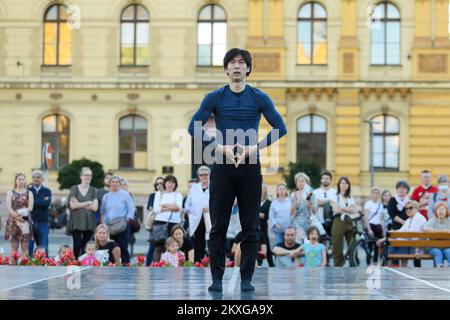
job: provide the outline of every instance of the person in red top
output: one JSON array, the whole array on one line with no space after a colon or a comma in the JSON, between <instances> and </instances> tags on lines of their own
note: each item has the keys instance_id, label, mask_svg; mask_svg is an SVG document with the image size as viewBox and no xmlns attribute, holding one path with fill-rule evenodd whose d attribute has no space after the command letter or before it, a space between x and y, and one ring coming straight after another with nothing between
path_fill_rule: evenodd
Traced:
<instances>
[{"instance_id":1,"label":"person in red top","mask_svg":"<svg viewBox=\"0 0 450 320\"><path fill-rule=\"evenodd\" d=\"M419 203L420 207L420 212L428 221L428 206L430 198L433 194L438 192L438 188L431 184L432 178L432 173L428 170L423 170L421 173L421 177L422 185L415 188L412 194L411 198Z\"/></svg>"}]
</instances>

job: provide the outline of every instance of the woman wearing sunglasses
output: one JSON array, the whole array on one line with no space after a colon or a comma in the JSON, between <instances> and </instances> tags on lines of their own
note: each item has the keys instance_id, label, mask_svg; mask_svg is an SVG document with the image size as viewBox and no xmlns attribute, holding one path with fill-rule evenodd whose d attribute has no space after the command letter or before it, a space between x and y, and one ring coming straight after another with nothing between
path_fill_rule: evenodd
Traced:
<instances>
[{"instance_id":1,"label":"woman wearing sunglasses","mask_svg":"<svg viewBox=\"0 0 450 320\"><path fill-rule=\"evenodd\" d=\"M423 215L419 213L419 203L412 200L406 201L405 208L407 218L403 225L397 232L422 232L423 227L426 223L426 219ZM388 254L412 254L416 253L417 248L413 247L388 247ZM401 263L401 267L407 267L408 263L408 260L402 258ZM386 239L386 237L377 241L377 244L380 246Z\"/></svg>"}]
</instances>

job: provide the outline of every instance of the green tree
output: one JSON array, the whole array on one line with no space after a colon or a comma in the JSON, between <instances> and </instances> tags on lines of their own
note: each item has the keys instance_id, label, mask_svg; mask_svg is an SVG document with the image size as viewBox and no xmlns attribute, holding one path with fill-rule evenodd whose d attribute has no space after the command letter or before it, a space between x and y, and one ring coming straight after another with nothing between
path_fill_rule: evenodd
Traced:
<instances>
[{"instance_id":1,"label":"green tree","mask_svg":"<svg viewBox=\"0 0 450 320\"><path fill-rule=\"evenodd\" d=\"M316 188L320 187L320 176L321 170L320 166L316 163L312 161L308 160L304 160L294 163L290 162L288 165L288 172L283 176L289 189L294 190L295 188L295 174L300 173L298 172L303 172L307 174L311 181L311 187Z\"/></svg>"},{"instance_id":2,"label":"green tree","mask_svg":"<svg viewBox=\"0 0 450 320\"><path fill-rule=\"evenodd\" d=\"M60 186L59 189L61 190L66 189L70 189L74 185L80 184L80 172L83 167L88 167L92 170L93 178L92 176L91 186L98 188L103 187L104 173L103 165L101 163L84 158L81 159L72 161L69 165L64 167L59 170L57 180Z\"/></svg>"}]
</instances>

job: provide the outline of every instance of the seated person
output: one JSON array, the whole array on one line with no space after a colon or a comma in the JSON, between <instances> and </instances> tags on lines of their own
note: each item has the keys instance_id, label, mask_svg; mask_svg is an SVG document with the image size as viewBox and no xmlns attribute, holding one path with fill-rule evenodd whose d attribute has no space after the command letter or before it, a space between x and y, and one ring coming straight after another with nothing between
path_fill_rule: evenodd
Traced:
<instances>
[{"instance_id":1,"label":"seated person","mask_svg":"<svg viewBox=\"0 0 450 320\"><path fill-rule=\"evenodd\" d=\"M300 248L300 244L296 242L296 228L293 226L288 226L284 233L284 242L281 242L275 245L272 251L274 256L276 257L275 266L286 267L296 267L299 263L299 257L301 253Z\"/></svg>"},{"instance_id":2,"label":"seated person","mask_svg":"<svg viewBox=\"0 0 450 320\"><path fill-rule=\"evenodd\" d=\"M412 200L406 201L405 207L408 218L403 225L397 232L422 232L423 227L426 223L426 219L423 215L419 213L419 203ZM419 254L420 252L418 248L412 247L388 247L388 254ZM407 267L408 263L408 259L401 259L401 263L402 267ZM382 238L377 241L377 245L380 246L385 242L386 238Z\"/></svg>"},{"instance_id":3,"label":"seated person","mask_svg":"<svg viewBox=\"0 0 450 320\"><path fill-rule=\"evenodd\" d=\"M440 202L435 208L434 214L432 218L424 225L423 230L425 232L450 232L450 212L446 202ZM450 266L450 248L429 248L428 253L433 256L434 263L435 267L444 267L444 258L447 259L447 262Z\"/></svg>"}]
</instances>

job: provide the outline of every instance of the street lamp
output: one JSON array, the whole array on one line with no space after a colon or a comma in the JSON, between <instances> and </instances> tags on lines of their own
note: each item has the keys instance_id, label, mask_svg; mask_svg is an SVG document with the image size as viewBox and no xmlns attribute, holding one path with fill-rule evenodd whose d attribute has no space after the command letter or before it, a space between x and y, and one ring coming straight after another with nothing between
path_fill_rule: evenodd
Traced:
<instances>
[{"instance_id":1,"label":"street lamp","mask_svg":"<svg viewBox=\"0 0 450 320\"><path fill-rule=\"evenodd\" d=\"M370 171L371 181L370 183L371 189L374 185L374 152L373 147L374 149L373 142L374 133L373 126L376 124L380 124L380 122L372 120L364 120L364 122L369 124L370 132L370 144L369 142L370 150Z\"/></svg>"}]
</instances>

